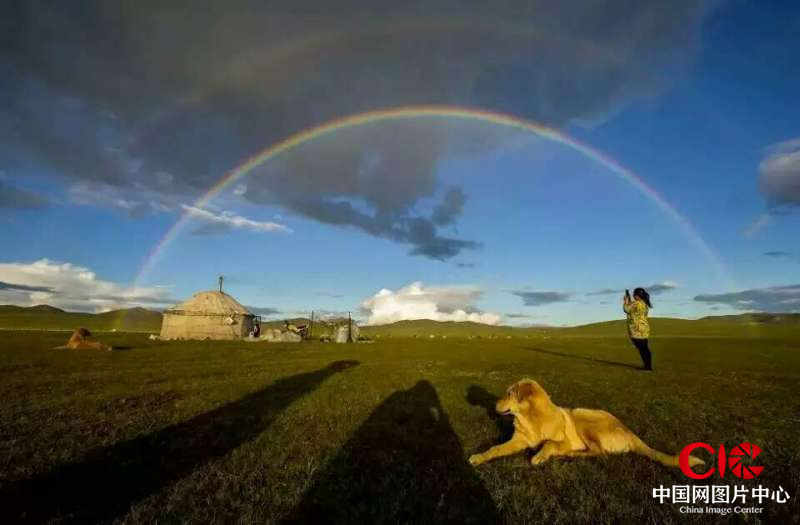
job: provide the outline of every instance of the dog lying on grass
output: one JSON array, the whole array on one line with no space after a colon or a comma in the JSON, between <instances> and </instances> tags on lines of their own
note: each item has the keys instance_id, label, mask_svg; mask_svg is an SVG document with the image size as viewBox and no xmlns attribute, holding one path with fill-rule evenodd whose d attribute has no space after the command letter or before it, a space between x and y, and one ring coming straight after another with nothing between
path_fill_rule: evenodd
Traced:
<instances>
[{"instance_id":1,"label":"dog lying on grass","mask_svg":"<svg viewBox=\"0 0 800 525\"><path fill-rule=\"evenodd\" d=\"M55 349L94 349L108 351L113 349L109 346L104 344L90 339L92 335L88 329L84 328L78 328L73 333L66 345L55 347Z\"/></svg>"},{"instance_id":2,"label":"dog lying on grass","mask_svg":"<svg viewBox=\"0 0 800 525\"><path fill-rule=\"evenodd\" d=\"M472 455L469 460L472 465L478 465L494 459L541 446L540 450L530 459L531 465L538 465L555 456L588 456L632 452L644 455L667 466L679 467L679 456L666 454L650 448L638 437L613 415L605 411L579 408L569 409L556 406L547 393L536 381L524 379L509 387L505 397L497 401L495 409L499 414L514 415L514 434L510 440L479 454ZM705 464L700 458L689 456L689 466Z\"/></svg>"}]
</instances>

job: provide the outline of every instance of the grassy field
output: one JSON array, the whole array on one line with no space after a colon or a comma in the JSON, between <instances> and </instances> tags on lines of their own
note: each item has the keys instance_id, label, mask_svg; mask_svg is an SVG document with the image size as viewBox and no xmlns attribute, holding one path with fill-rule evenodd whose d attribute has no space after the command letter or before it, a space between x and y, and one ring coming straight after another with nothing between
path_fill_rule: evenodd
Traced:
<instances>
[{"instance_id":1,"label":"grassy field","mask_svg":"<svg viewBox=\"0 0 800 525\"><path fill-rule=\"evenodd\" d=\"M800 331L794 322L767 326L718 321L715 326L698 324L695 335L662 323L662 336L653 339L655 373L638 371L638 355L613 324L543 332L532 331L511 339L435 339L390 337L358 345L151 341L143 334L102 334L99 339L118 347L114 352L77 352L51 349L65 340L64 333L4 331L0 351L0 521L233 522L324 521L385 522L697 522L706 523L729 518L681 515L678 504L659 504L651 495L653 487L687 484L742 484L785 488L793 498L787 503L764 502L764 515L734 516L738 521L797 522L800 511L800 397ZM654 448L675 453L694 440L730 447L747 440L765 449L758 461L766 468L758 480L688 480L681 472L633 455L553 461L534 469L522 455L471 468L465 458L507 438L510 424L491 411L495 398L510 384L524 376L537 379L560 406L602 408L612 412Z\"/></svg>"}]
</instances>

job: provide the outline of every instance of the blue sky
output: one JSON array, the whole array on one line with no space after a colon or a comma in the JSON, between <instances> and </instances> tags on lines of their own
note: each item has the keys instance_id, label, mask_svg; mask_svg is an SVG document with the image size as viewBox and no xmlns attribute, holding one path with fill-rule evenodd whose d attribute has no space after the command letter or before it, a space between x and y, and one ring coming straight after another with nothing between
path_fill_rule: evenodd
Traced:
<instances>
[{"instance_id":1,"label":"blue sky","mask_svg":"<svg viewBox=\"0 0 800 525\"><path fill-rule=\"evenodd\" d=\"M117 12L31 4L4 12L11 43L0 55L0 186L0 303L44 304L91 311L138 305L161 309L200 290L214 288L218 274L226 275L226 289L245 304L276 318L312 311L351 312L373 323L420 317L517 324L576 324L620 317L619 298L624 288L651 287L656 315L690 318L747 311L800 311L800 106L795 102L800 88L800 8L791 3L733 2L707 4L611 3L598 13L583 3L483 10L450 3L420 8L390 6L380 14L358 2L345 2L336 13L312 1L314 16L287 7L251 4L229 13L212 4L194 11L144 2L136 9ZM669 216L637 189L594 160L560 143L486 122L430 117L368 124L309 141L262 165L199 209L189 208L231 169L256 152L296 132L339 118L372 110L421 104L442 104L500 112L556 128L629 168L687 219L725 267L722 274ZM149 256L182 214L191 212L192 219L148 266Z\"/></svg>"}]
</instances>

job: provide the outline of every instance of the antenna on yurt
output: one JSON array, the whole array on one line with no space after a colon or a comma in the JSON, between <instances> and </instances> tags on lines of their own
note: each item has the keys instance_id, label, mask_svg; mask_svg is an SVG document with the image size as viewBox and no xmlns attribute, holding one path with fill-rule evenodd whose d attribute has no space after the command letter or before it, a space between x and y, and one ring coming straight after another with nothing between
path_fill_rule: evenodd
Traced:
<instances>
[{"instance_id":1,"label":"antenna on yurt","mask_svg":"<svg viewBox=\"0 0 800 525\"><path fill-rule=\"evenodd\" d=\"M218 279L219 283L219 289L220 293L222 293L222 289L224 277L223 275L220 275Z\"/></svg>"}]
</instances>

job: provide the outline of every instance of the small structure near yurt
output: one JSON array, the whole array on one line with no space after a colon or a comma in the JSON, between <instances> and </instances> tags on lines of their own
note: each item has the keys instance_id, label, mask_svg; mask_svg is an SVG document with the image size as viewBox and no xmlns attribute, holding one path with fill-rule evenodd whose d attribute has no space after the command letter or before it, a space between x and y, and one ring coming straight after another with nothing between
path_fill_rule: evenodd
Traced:
<instances>
[{"instance_id":1,"label":"small structure near yurt","mask_svg":"<svg viewBox=\"0 0 800 525\"><path fill-rule=\"evenodd\" d=\"M199 339L230 340L243 339L249 336L255 325L260 324L260 317L253 314L232 297L221 291L196 292L190 299L164 311L160 339Z\"/></svg>"},{"instance_id":2,"label":"small structure near yurt","mask_svg":"<svg viewBox=\"0 0 800 525\"><path fill-rule=\"evenodd\" d=\"M301 342L303 339L300 334L290 331L286 331L275 328L269 328L264 330L258 340L273 342Z\"/></svg>"},{"instance_id":3,"label":"small structure near yurt","mask_svg":"<svg viewBox=\"0 0 800 525\"><path fill-rule=\"evenodd\" d=\"M333 336L332 338L334 343L348 343L357 342L359 339L360 331L357 323L348 317L347 319L342 319L334 321Z\"/></svg>"}]
</instances>

